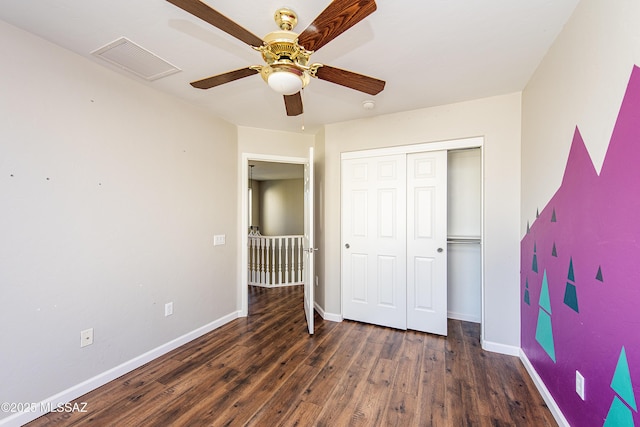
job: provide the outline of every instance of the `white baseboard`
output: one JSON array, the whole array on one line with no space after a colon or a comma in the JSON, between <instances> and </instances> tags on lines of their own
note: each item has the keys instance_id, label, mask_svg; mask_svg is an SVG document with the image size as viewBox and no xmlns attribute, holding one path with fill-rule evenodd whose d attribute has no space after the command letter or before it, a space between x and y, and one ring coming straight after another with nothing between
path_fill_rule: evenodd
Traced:
<instances>
[{"instance_id":1,"label":"white baseboard","mask_svg":"<svg viewBox=\"0 0 640 427\"><path fill-rule=\"evenodd\" d=\"M529 360L523 350L521 350L519 355L522 362L537 388L551 412L556 421L560 427L570 427L570 425L562 413L546 386Z\"/></svg>"},{"instance_id":2,"label":"white baseboard","mask_svg":"<svg viewBox=\"0 0 640 427\"><path fill-rule=\"evenodd\" d=\"M316 311L320 314L323 319L334 322L342 322L343 320L342 315L338 314L330 313L325 312L318 304L317 302L314 302L314 307Z\"/></svg>"},{"instance_id":3,"label":"white baseboard","mask_svg":"<svg viewBox=\"0 0 640 427\"><path fill-rule=\"evenodd\" d=\"M240 312L233 312L195 330L190 332L138 356L113 368L65 390L38 403L32 405L34 410L30 412L18 412L0 420L0 426L7 427L19 427L45 414L44 408L54 408L59 404L67 403L145 364L201 336L218 328L240 316Z\"/></svg>"},{"instance_id":4,"label":"white baseboard","mask_svg":"<svg viewBox=\"0 0 640 427\"><path fill-rule=\"evenodd\" d=\"M519 357L521 352L520 347L513 346L484 340L481 343L483 351L484 350L502 354Z\"/></svg>"},{"instance_id":5,"label":"white baseboard","mask_svg":"<svg viewBox=\"0 0 640 427\"><path fill-rule=\"evenodd\" d=\"M448 312L447 314L448 318L463 321L477 323L481 323L481 319L480 316L476 316L467 314L452 312Z\"/></svg>"}]
</instances>

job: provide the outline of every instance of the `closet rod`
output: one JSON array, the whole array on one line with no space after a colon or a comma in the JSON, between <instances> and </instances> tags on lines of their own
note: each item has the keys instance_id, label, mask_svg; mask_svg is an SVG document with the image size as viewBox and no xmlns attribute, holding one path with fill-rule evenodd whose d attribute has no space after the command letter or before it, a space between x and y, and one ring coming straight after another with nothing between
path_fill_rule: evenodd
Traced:
<instances>
[{"instance_id":1,"label":"closet rod","mask_svg":"<svg viewBox=\"0 0 640 427\"><path fill-rule=\"evenodd\" d=\"M447 239L447 243L458 244L480 244L482 239L478 238L460 238L450 237L448 238Z\"/></svg>"}]
</instances>

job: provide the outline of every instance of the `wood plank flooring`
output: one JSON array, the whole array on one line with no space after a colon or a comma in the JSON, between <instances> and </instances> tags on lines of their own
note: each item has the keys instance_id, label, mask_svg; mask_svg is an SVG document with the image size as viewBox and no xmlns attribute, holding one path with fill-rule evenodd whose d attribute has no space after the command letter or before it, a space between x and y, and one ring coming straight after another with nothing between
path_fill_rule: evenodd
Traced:
<instances>
[{"instance_id":1,"label":"wood plank flooring","mask_svg":"<svg viewBox=\"0 0 640 427\"><path fill-rule=\"evenodd\" d=\"M235 320L79 398L76 402L87 402L86 413L49 413L28 424L32 427L53 426L341 426L556 426L555 421L518 358L481 351L479 343L479 325L450 320L448 338L409 331L402 331L349 321L338 323L325 321L316 315L316 334L307 336L303 310L302 286L272 289L250 287L250 317Z\"/></svg>"}]
</instances>

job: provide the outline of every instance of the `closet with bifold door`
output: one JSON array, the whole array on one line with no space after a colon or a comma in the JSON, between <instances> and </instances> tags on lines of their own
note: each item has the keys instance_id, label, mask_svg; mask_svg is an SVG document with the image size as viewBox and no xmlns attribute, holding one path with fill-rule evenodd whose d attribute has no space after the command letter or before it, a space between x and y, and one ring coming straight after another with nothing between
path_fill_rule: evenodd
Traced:
<instances>
[{"instance_id":1,"label":"closet with bifold door","mask_svg":"<svg viewBox=\"0 0 640 427\"><path fill-rule=\"evenodd\" d=\"M447 319L449 315L449 295L457 300L459 291L452 292L447 273L452 271L448 255L453 245L448 226L451 202L448 198L450 179L457 184L453 188L454 193L460 193L461 179L448 173L449 164L453 164L454 171L460 168L460 162L449 160L448 149L416 151L417 145L384 150L344 153L341 162L341 199L342 239L341 260L343 318L401 329L410 329L443 335L447 335ZM455 205L456 215L452 219L456 227L464 217ZM461 143L481 143L480 137ZM470 189L472 199L476 200L476 189ZM475 187L481 188L480 182L475 182ZM476 284L481 287L479 276Z\"/></svg>"}]
</instances>

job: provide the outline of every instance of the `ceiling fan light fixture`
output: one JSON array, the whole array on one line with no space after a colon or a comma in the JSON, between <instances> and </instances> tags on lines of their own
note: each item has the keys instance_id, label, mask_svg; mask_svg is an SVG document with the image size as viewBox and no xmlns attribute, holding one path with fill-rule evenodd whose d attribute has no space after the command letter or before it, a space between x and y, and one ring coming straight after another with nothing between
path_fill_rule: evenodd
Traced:
<instances>
[{"instance_id":1,"label":"ceiling fan light fixture","mask_svg":"<svg viewBox=\"0 0 640 427\"><path fill-rule=\"evenodd\" d=\"M300 73L293 72L294 70L286 68L280 69L276 68L268 75L267 82L270 87L276 92L283 95L292 95L297 93L304 87L304 82Z\"/></svg>"}]
</instances>

